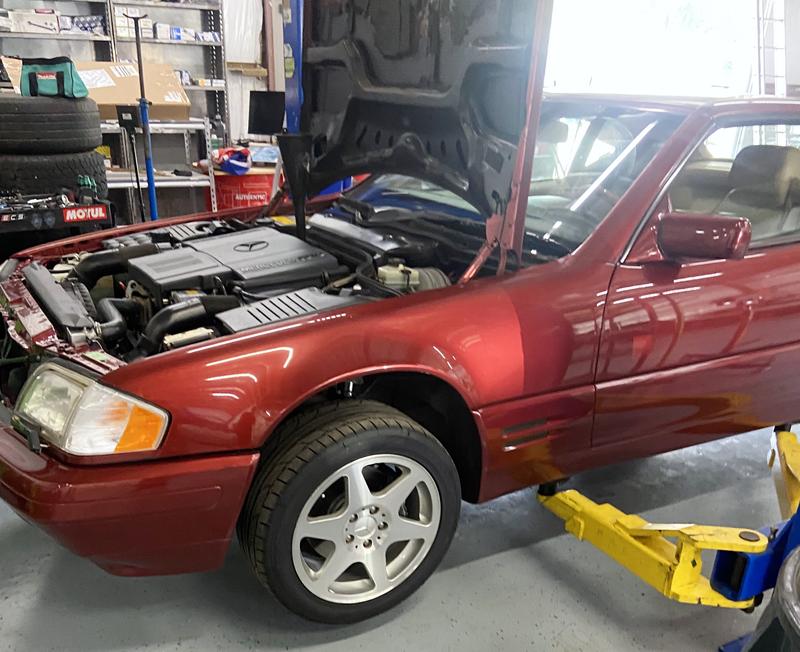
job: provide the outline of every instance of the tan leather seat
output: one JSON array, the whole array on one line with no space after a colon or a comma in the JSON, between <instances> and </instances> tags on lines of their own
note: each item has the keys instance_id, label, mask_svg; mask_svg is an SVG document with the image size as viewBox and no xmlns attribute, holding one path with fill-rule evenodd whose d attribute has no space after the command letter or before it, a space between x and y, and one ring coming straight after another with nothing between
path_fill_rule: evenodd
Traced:
<instances>
[{"instance_id":1,"label":"tan leather seat","mask_svg":"<svg viewBox=\"0 0 800 652\"><path fill-rule=\"evenodd\" d=\"M693 160L686 165L674 183L670 191L670 197L675 210L696 213L713 213L730 191L729 179L733 160L709 158Z\"/></svg>"},{"instance_id":2,"label":"tan leather seat","mask_svg":"<svg viewBox=\"0 0 800 652\"><path fill-rule=\"evenodd\" d=\"M731 189L713 212L721 214L745 217L751 221L754 240L764 239L780 235L797 227L789 217L800 204L800 150L796 148L770 145L757 145L744 148L737 156L730 170L729 183Z\"/></svg>"}]
</instances>

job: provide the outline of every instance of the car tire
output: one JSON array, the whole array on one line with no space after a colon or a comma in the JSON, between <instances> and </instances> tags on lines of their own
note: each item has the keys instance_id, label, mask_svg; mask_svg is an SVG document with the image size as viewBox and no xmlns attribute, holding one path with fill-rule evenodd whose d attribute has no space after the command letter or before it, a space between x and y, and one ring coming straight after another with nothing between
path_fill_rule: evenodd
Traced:
<instances>
[{"instance_id":1,"label":"car tire","mask_svg":"<svg viewBox=\"0 0 800 652\"><path fill-rule=\"evenodd\" d=\"M36 97L24 97L16 95L0 95L0 154L55 154L91 151L102 144L102 139L99 110L94 100Z\"/></svg>"},{"instance_id":2,"label":"car tire","mask_svg":"<svg viewBox=\"0 0 800 652\"><path fill-rule=\"evenodd\" d=\"M79 176L87 176L93 179L97 186L98 197L106 199L108 192L105 166L103 156L94 151L74 154L34 155L10 155L0 154L0 194L17 192L23 194L54 194L64 189L77 190Z\"/></svg>"},{"instance_id":3,"label":"car tire","mask_svg":"<svg viewBox=\"0 0 800 652\"><path fill-rule=\"evenodd\" d=\"M412 594L432 574L449 548L460 514L460 484L455 465L444 447L423 427L389 406L371 401L355 400L324 404L293 417L274 435L279 441L256 476L238 524L239 539L257 577L289 609L310 620L333 624L356 623L391 609Z\"/></svg>"}]
</instances>

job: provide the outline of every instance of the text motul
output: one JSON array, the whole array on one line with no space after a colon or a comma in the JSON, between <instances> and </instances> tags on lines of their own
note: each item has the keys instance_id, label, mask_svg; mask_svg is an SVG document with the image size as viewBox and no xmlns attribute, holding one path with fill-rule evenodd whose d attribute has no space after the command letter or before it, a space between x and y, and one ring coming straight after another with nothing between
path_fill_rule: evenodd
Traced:
<instances>
[{"instance_id":1,"label":"text motul","mask_svg":"<svg viewBox=\"0 0 800 652\"><path fill-rule=\"evenodd\" d=\"M77 207L64 209L64 222L70 222L97 221L107 219L107 210L105 206L88 206L86 207Z\"/></svg>"}]
</instances>

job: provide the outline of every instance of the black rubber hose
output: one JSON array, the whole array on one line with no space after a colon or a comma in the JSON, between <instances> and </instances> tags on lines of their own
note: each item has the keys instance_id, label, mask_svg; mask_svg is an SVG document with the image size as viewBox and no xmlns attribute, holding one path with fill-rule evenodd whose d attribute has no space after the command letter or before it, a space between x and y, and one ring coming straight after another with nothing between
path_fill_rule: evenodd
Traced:
<instances>
[{"instance_id":1,"label":"black rubber hose","mask_svg":"<svg viewBox=\"0 0 800 652\"><path fill-rule=\"evenodd\" d=\"M167 334L186 330L206 324L213 315L241 306L239 297L210 295L196 298L168 306L156 314L147 325L135 348L128 357L129 361L158 353Z\"/></svg>"},{"instance_id":2,"label":"black rubber hose","mask_svg":"<svg viewBox=\"0 0 800 652\"><path fill-rule=\"evenodd\" d=\"M97 326L101 338L104 343L113 343L121 339L127 334L129 326L126 317L131 318L138 317L141 313L141 307L135 300L116 298L103 298L97 304L98 319L102 320Z\"/></svg>"},{"instance_id":3,"label":"black rubber hose","mask_svg":"<svg viewBox=\"0 0 800 652\"><path fill-rule=\"evenodd\" d=\"M157 253L159 249L156 244L131 245L117 250L99 252L89 255L76 265L70 273L70 277L79 279L91 290L101 278L114 274L120 274L128 271L128 262L133 259Z\"/></svg>"},{"instance_id":4,"label":"black rubber hose","mask_svg":"<svg viewBox=\"0 0 800 652\"><path fill-rule=\"evenodd\" d=\"M308 234L309 242L325 249L355 266L355 275L358 282L363 286L380 295L392 297L397 296L402 296L403 293L382 284L375 277L375 269L387 263L387 257L385 253L373 256L368 253L357 243L348 238L334 234L312 229Z\"/></svg>"}]
</instances>

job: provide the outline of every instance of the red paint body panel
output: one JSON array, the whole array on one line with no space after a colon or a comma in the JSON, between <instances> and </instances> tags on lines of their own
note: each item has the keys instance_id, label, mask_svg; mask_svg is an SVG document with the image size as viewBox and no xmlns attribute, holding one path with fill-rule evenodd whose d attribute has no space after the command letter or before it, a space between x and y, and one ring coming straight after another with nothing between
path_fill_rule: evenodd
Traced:
<instances>
[{"instance_id":1,"label":"red paint body panel","mask_svg":"<svg viewBox=\"0 0 800 652\"><path fill-rule=\"evenodd\" d=\"M655 244L654 215L668 210L661 193L686 156L717 125L771 118L800 119L800 104L791 102L736 102L707 105L626 98L618 103L686 114L685 121L587 241L563 260L434 292L364 304L242 333L103 371L103 382L169 410L172 423L162 447L153 454L111 466L105 458L74 460L30 453L15 434L0 430L0 494L25 516L41 524L69 547L117 573L140 574L209 568L219 564L263 444L291 410L326 387L360 376L397 371L434 375L457 391L475 418L483 452L480 500L612 462L644 456L783 421L800 420L800 404L792 391L795 370L800 362L800 244L753 251L741 260L664 263ZM21 258L51 259L72 251L97 249L109 232L27 251ZM43 321L38 346L62 356ZM254 219L254 212L229 212L215 217ZM43 317L33 303L28 318L35 324ZM18 306L30 300L16 287ZM152 228L152 224L122 230L128 232Z\"/></svg>"},{"instance_id":2,"label":"red paint body panel","mask_svg":"<svg viewBox=\"0 0 800 652\"><path fill-rule=\"evenodd\" d=\"M268 330L253 331L157 356L106 375L103 382L162 406L170 412L173 424L158 457L170 457L259 448L289 411L326 387L349 378L393 371L413 371L433 375L451 384L473 411L490 406L483 418L491 433L505 426L493 418L509 400L518 402L513 413L522 421L540 419L544 411L540 399L554 387L573 388L591 405L600 318L597 296L607 288L614 267L595 268L593 279L574 257L507 276L477 281L469 285L353 307L320 317L286 322ZM482 497L489 498L516 488L503 481L495 487L490 468L508 463L503 450L487 442ZM567 447L582 448L588 444L587 421L582 428L564 430ZM586 419L583 402L579 407L560 408L562 421ZM580 293L574 290L582 278Z\"/></svg>"},{"instance_id":3,"label":"red paint body panel","mask_svg":"<svg viewBox=\"0 0 800 652\"><path fill-rule=\"evenodd\" d=\"M221 566L259 457L257 453L210 457L156 464L140 464L85 468L67 466L47 456L34 454L13 430L2 428L0 432L0 497L24 518L40 526L76 554L87 557L112 574L136 576L201 571Z\"/></svg>"}]
</instances>

